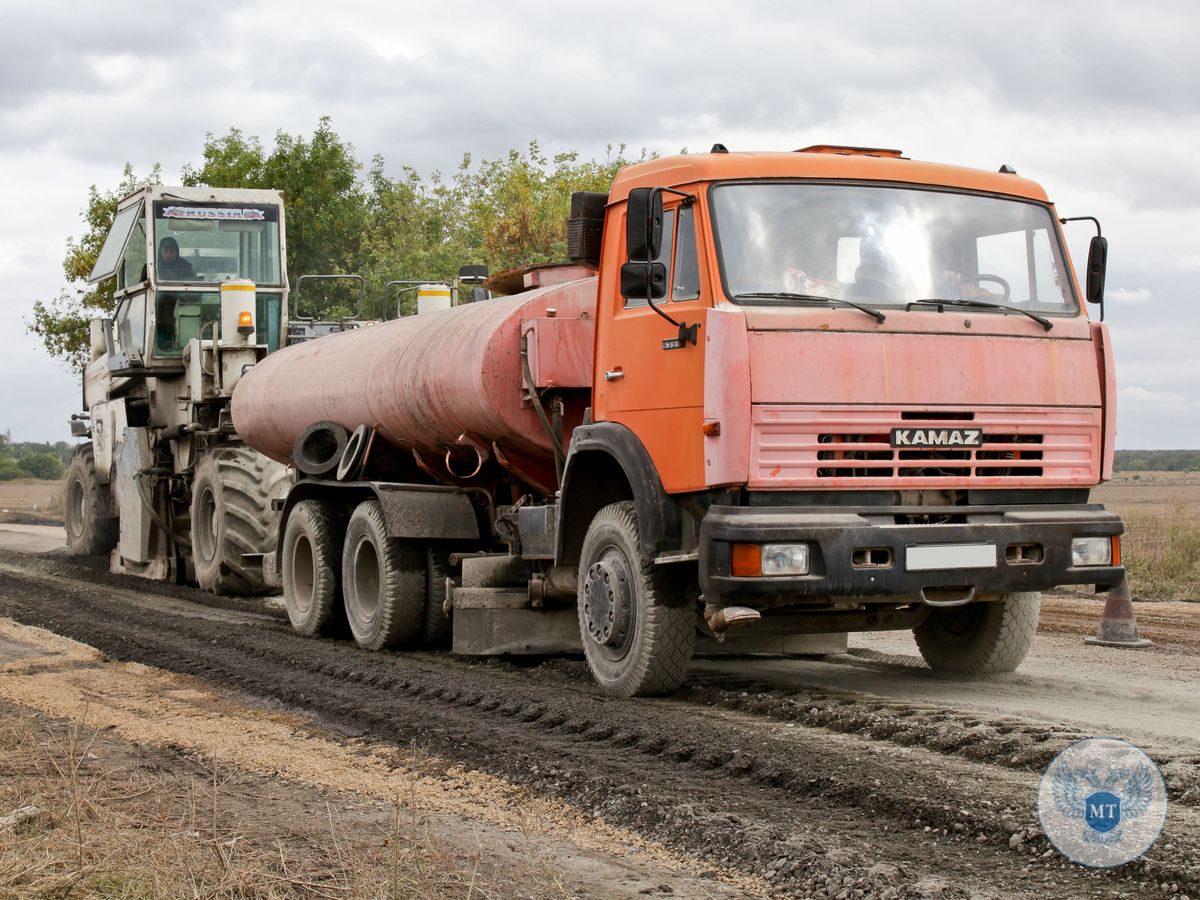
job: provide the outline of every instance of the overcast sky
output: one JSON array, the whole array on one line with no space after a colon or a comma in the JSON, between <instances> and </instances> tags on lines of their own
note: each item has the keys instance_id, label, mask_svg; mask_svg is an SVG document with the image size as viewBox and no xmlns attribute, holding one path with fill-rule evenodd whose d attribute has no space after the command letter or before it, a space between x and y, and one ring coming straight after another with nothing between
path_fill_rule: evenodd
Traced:
<instances>
[{"instance_id":1,"label":"overcast sky","mask_svg":"<svg viewBox=\"0 0 1200 900\"><path fill-rule=\"evenodd\" d=\"M566 148L601 157L610 143L668 153L705 150L718 140L732 149L787 150L822 142L898 148L912 157L994 170L1005 163L1043 184L1063 215L1097 215L1109 240L1108 315L1116 350L1120 393L1118 448L1200 448L1200 87L1200 8L1194 3L807 3L801 2L544 4L446 1L417 10L400 3L227 2L212 4L0 0L0 303L9 323L0 333L0 426L19 440L66 439L68 415L80 408L78 378L47 357L23 325L33 300L53 297L64 284L61 267L67 236L79 236L88 187L114 188L128 160L140 175L161 162L165 182L176 182L183 163L197 163L206 133L237 127L270 143L278 129L308 135L323 114L364 160L382 153L390 169L453 170L464 152L488 159L537 140L548 153ZM1067 226L1076 267L1086 259L1088 225Z\"/></svg>"}]
</instances>

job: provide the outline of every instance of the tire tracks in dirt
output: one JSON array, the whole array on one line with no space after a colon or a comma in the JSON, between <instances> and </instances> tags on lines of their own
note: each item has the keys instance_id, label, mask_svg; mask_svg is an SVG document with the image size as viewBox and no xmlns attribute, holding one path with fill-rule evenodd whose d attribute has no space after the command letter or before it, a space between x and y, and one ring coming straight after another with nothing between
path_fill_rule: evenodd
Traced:
<instances>
[{"instance_id":1,"label":"tire tracks in dirt","mask_svg":"<svg viewBox=\"0 0 1200 900\"><path fill-rule=\"evenodd\" d=\"M521 672L501 663L469 663L433 654L369 654L347 644L303 640L278 623L255 620L236 625L131 604L70 574L69 564L55 563L54 574L39 572L36 560L0 553L0 613L85 642L109 655L192 675L314 715L352 735L405 747L413 744L444 759L510 780L718 866L762 876L787 893L836 894L847 888L873 896L966 895L996 889L1002 896L1155 895L1168 883L1194 895L1200 887L1200 817L1192 809L1172 809L1170 851L1156 847L1145 859L1108 873L1083 870L1059 860L1036 828L1034 765L1011 767L876 737L870 727L836 733L829 722L781 721L778 716L702 692L725 689L701 685L676 700L606 701L581 679L563 678L556 665Z\"/></svg>"}]
</instances>

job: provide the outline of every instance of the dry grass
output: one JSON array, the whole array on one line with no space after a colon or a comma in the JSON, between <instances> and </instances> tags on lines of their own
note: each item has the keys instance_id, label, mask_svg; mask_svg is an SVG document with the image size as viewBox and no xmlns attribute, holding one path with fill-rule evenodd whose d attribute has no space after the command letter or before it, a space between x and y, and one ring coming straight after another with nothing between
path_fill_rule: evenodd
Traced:
<instances>
[{"instance_id":1,"label":"dry grass","mask_svg":"<svg viewBox=\"0 0 1200 900\"><path fill-rule=\"evenodd\" d=\"M0 522L7 521L23 522L31 524L61 524L63 520L65 482L60 480L19 479L0 483Z\"/></svg>"},{"instance_id":2,"label":"dry grass","mask_svg":"<svg viewBox=\"0 0 1200 900\"><path fill-rule=\"evenodd\" d=\"M1200 600L1200 524L1192 511L1182 503L1174 503L1162 509L1126 511L1124 515L1126 530L1122 543L1123 560L1128 572L1132 591L1138 598Z\"/></svg>"},{"instance_id":3,"label":"dry grass","mask_svg":"<svg viewBox=\"0 0 1200 900\"><path fill-rule=\"evenodd\" d=\"M347 804L345 796L318 797L297 787L290 797L286 786L220 770L209 762L151 750L150 756L108 733L98 733L81 723L62 723L5 703L0 716L0 816L31 805L42 811L14 827L0 828L0 897L241 898L359 898L565 896L553 867L530 857L528 871L503 870L483 847L452 847L438 837L425 817L402 795L389 811L367 803Z\"/></svg>"}]
</instances>

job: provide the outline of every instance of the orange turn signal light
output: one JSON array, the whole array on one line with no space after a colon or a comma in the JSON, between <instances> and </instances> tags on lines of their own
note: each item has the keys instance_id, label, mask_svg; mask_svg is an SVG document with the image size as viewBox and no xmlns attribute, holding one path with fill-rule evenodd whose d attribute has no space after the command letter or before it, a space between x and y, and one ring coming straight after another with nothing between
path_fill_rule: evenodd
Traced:
<instances>
[{"instance_id":1,"label":"orange turn signal light","mask_svg":"<svg viewBox=\"0 0 1200 900\"><path fill-rule=\"evenodd\" d=\"M749 543L733 543L732 548L732 557L731 564L732 574L736 577L756 577L762 575L761 560L761 545Z\"/></svg>"},{"instance_id":2,"label":"orange turn signal light","mask_svg":"<svg viewBox=\"0 0 1200 900\"><path fill-rule=\"evenodd\" d=\"M719 420L706 420L702 426L702 431L705 436L720 436L721 432L721 425Z\"/></svg>"},{"instance_id":3,"label":"orange turn signal light","mask_svg":"<svg viewBox=\"0 0 1200 900\"><path fill-rule=\"evenodd\" d=\"M1121 540L1120 536L1111 536L1111 565L1115 567L1121 565Z\"/></svg>"}]
</instances>

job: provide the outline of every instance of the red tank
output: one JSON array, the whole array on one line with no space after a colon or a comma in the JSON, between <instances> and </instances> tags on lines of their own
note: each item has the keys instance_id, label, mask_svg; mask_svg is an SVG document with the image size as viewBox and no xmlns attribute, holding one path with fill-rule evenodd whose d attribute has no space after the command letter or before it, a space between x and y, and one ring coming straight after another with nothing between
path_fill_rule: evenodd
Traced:
<instances>
[{"instance_id":1,"label":"red tank","mask_svg":"<svg viewBox=\"0 0 1200 900\"><path fill-rule=\"evenodd\" d=\"M379 437L394 448L415 449L426 456L441 455L463 438L501 451L553 465L552 443L531 405L523 402L521 336L532 327L530 361L544 373L534 381L545 386L550 371L570 371L590 384L596 280L589 278L456 307L442 312L396 320L312 340L272 354L249 370L236 387L231 406L234 427L246 443L275 460L289 462L294 440L309 424L331 419L351 430L363 424L376 428ZM549 338L536 334L543 322L554 327L541 329Z\"/></svg>"}]
</instances>

